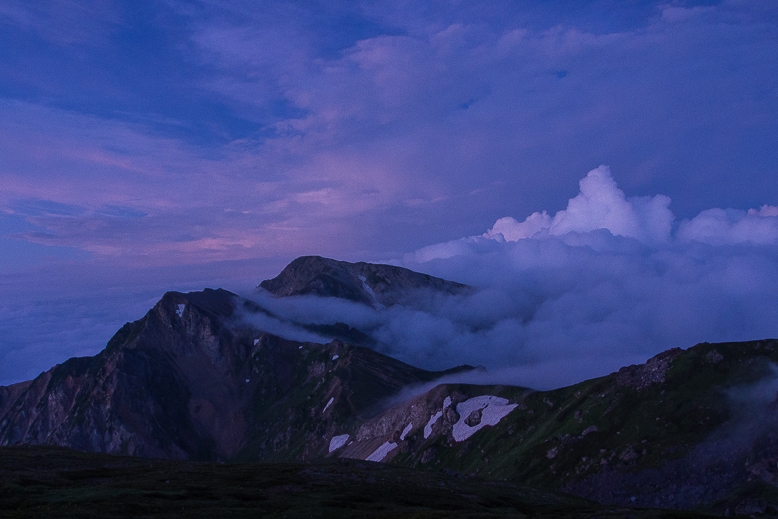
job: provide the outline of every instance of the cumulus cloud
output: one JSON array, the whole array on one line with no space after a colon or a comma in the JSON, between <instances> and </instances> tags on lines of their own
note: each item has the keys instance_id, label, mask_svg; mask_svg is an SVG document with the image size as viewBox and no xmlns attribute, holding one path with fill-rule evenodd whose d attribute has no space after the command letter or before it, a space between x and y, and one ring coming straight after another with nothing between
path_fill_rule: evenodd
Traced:
<instances>
[{"instance_id":1,"label":"cumulus cloud","mask_svg":"<svg viewBox=\"0 0 778 519\"><path fill-rule=\"evenodd\" d=\"M562 235L572 232L584 233L598 229L606 229L615 235L630 237L646 242L665 242L669 237L674 216L669 209L670 198L661 194L653 197L627 197L617 186L611 175L609 167L603 165L589 172L585 178L580 181L580 193L568 203L567 209L557 212L552 219L546 211L534 213L520 223L510 216L499 219L492 228L483 235L490 238L497 238L499 233L506 241L517 241L544 232L551 235Z\"/></svg>"},{"instance_id":2,"label":"cumulus cloud","mask_svg":"<svg viewBox=\"0 0 778 519\"><path fill-rule=\"evenodd\" d=\"M607 167L599 166L580 182L580 193L552 217L547 212L535 213L521 222L509 217L500 219L485 234L430 246L403 257L403 266L489 289L483 293L500 294L493 301L461 301L462 307L477 308L482 319L475 327L453 334L451 323L438 327L449 342L444 348L431 342L422 347L424 354L409 348L409 357L449 353L451 361L465 358L487 366L499 380L538 387L550 387L608 373L623 365L643 360L670 347L688 347L700 342L758 339L778 335L778 306L773 303L778 284L778 208L767 205L748 211L709 209L671 231L675 221L666 196L628 197L618 188ZM461 323L449 310L436 309L431 312Z\"/></svg>"},{"instance_id":3,"label":"cumulus cloud","mask_svg":"<svg viewBox=\"0 0 778 519\"><path fill-rule=\"evenodd\" d=\"M751 209L747 212L733 209L723 209L715 208L704 211L692 219L681 222L678 233L678 238L682 240L696 241L716 245L749 243L754 244L775 244L778 239L778 207L765 205L758 209Z\"/></svg>"}]
</instances>

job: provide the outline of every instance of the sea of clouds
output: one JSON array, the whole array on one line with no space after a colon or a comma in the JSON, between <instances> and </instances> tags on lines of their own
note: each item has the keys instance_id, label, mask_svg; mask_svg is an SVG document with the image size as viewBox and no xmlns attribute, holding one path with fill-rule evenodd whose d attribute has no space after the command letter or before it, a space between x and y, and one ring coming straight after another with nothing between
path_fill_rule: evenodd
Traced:
<instances>
[{"instance_id":1,"label":"sea of clouds","mask_svg":"<svg viewBox=\"0 0 778 519\"><path fill-rule=\"evenodd\" d=\"M689 220L676 221L667 196L627 197L618 187L607 166L599 166L580 181L580 193L557 213L537 212L520 221L512 217L501 218L483 234L425 247L393 262L401 266L475 286L480 290L469 296L422 295L415 304L378 310L342 301L305 297L275 299L264 293L252 296L284 319L322 323L346 322L381 340L380 351L414 365L430 369L443 369L461 364L482 365L488 370L464 376L464 381L515 384L538 388L558 387L617 370L672 347L688 348L696 343L761 339L778 335L778 207L767 205L751 210L709 209ZM282 331L302 339L300 333L278 327Z\"/></svg>"}]
</instances>

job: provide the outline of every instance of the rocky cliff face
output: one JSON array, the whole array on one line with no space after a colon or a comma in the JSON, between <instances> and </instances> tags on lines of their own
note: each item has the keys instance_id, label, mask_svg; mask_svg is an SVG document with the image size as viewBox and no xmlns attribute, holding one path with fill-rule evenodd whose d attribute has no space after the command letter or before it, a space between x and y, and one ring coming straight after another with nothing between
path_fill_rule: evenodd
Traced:
<instances>
[{"instance_id":1,"label":"rocky cliff face","mask_svg":"<svg viewBox=\"0 0 778 519\"><path fill-rule=\"evenodd\" d=\"M35 378L0 420L0 442L5 445L18 443L51 444L93 451L177 458L210 458L229 452L231 442L226 438L241 434L240 428L225 432L228 427L215 425L216 421L204 419L193 410L208 386L208 398L222 405L214 406L228 423L241 402L235 383L237 370L248 354L241 341L241 331L223 326L223 320L231 314L233 306L232 295L224 291L208 291L198 294L168 293L144 318L121 328L101 353L94 357L72 359Z\"/></svg>"},{"instance_id":2,"label":"rocky cliff face","mask_svg":"<svg viewBox=\"0 0 778 519\"><path fill-rule=\"evenodd\" d=\"M0 386L0 417L5 416L9 409L16 401L23 392L28 388L32 381L27 381L7 386Z\"/></svg>"}]
</instances>

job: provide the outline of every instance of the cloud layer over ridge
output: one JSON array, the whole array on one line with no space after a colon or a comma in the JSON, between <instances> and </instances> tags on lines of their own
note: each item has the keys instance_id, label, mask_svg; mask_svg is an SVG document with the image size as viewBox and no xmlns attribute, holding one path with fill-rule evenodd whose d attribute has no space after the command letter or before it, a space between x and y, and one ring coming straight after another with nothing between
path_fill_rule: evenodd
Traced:
<instances>
[{"instance_id":1,"label":"cloud layer over ridge","mask_svg":"<svg viewBox=\"0 0 778 519\"><path fill-rule=\"evenodd\" d=\"M580 181L580 193L553 216L545 212L534 213L521 222L511 217L502 218L484 234L428 246L404 257L402 266L480 287L472 296L436 296L421 298L414 308L395 306L381 312L355 304L303 297L280 300L259 296L262 304L289 318L324 323L345 322L369 332L384 343L381 351L415 365L431 369L442 369L465 363L486 366L489 373L466 376L464 381L486 383L502 382L540 388L557 387L608 373L672 347L689 347L699 342L749 340L778 335L778 208L767 205L752 211L709 209L690 220L676 222L667 196L627 197L617 186L607 166L599 166Z\"/></svg>"}]
</instances>

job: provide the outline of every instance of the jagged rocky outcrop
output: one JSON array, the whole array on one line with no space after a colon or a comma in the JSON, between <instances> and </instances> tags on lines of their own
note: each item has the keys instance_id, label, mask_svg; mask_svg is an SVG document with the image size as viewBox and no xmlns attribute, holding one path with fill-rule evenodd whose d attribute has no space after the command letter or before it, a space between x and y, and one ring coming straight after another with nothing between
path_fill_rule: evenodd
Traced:
<instances>
[{"instance_id":1,"label":"jagged rocky outcrop","mask_svg":"<svg viewBox=\"0 0 778 519\"><path fill-rule=\"evenodd\" d=\"M315 256L304 256L293 261L275 278L261 282L257 289L263 289L277 296L314 295L322 297L334 297L357 302L379 308L387 307L399 303L407 303L419 296L420 292L432 292L438 294L465 294L473 291L472 287L396 266L361 262L352 263Z\"/></svg>"},{"instance_id":2,"label":"jagged rocky outcrop","mask_svg":"<svg viewBox=\"0 0 778 519\"><path fill-rule=\"evenodd\" d=\"M249 353L240 331L222 325L234 309L233 295L221 290L190 294L168 293L139 321L128 323L117 332L103 351L94 357L73 358L41 375L31 382L0 420L0 443L7 445L20 443L57 445L92 451L175 458L213 458L229 453L244 432L240 424L241 392L236 384L237 374ZM205 393L213 411L201 414Z\"/></svg>"}]
</instances>

